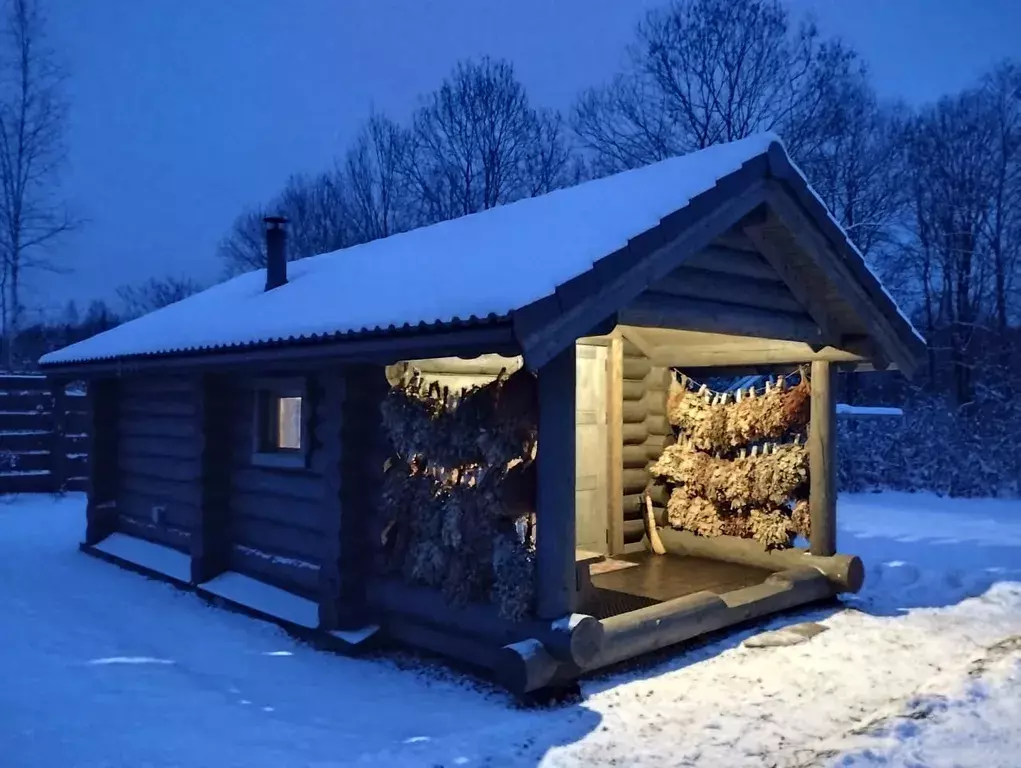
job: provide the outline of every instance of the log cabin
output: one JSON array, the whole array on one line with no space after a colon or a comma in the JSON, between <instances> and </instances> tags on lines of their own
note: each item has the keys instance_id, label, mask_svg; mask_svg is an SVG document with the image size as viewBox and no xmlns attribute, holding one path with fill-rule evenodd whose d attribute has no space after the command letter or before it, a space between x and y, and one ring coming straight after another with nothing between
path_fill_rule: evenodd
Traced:
<instances>
[{"instance_id":1,"label":"log cabin","mask_svg":"<svg viewBox=\"0 0 1021 768\"><path fill-rule=\"evenodd\" d=\"M910 377L924 352L924 343L772 134L756 136L310 259L286 260L286 221L266 219L266 266L40 359L53 383L88 381L90 459L84 551L171 580L179 585L348 648L382 639L421 648L488 671L514 691L527 692L560 684L602 667L739 623L860 588L864 574L859 558L837 551L833 377L838 369L898 369ZM454 390L489 383L506 371L525 370L535 376L537 417L533 602L527 616L508 621L486 601L453 604L430 585L377 570L373 554L381 544L376 519L387 452L380 407L401 371L410 368ZM731 536L708 537L669 528L648 467L676 437L664 409L676 370L699 376L784 372L800 366L811 369L810 483L811 538L806 548L767 549L758 542Z\"/></svg>"}]
</instances>

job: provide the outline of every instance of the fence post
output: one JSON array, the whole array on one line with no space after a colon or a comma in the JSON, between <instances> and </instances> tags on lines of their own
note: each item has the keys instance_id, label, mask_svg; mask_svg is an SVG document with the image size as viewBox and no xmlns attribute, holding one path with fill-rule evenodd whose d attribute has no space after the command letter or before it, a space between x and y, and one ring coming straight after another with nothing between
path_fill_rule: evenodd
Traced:
<instances>
[{"instance_id":1,"label":"fence post","mask_svg":"<svg viewBox=\"0 0 1021 768\"><path fill-rule=\"evenodd\" d=\"M52 402L52 430L50 438L50 469L51 489L53 493L61 493L65 488L67 477L67 450L66 435L67 417L66 380L51 380Z\"/></svg>"}]
</instances>

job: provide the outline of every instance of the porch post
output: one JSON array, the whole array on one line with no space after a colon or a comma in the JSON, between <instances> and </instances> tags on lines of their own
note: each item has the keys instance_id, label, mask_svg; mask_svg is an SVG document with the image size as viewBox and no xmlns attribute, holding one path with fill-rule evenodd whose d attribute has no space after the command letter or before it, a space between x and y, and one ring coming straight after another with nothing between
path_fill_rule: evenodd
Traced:
<instances>
[{"instance_id":1,"label":"porch post","mask_svg":"<svg viewBox=\"0 0 1021 768\"><path fill-rule=\"evenodd\" d=\"M811 364L811 399L809 439L810 491L810 507L811 525L810 548L811 554L819 556L830 556L836 553L836 409L835 405L836 371L832 364L826 361L816 361Z\"/></svg>"},{"instance_id":2,"label":"porch post","mask_svg":"<svg viewBox=\"0 0 1021 768\"><path fill-rule=\"evenodd\" d=\"M575 558L576 522L575 513L575 459L576 345L572 344L537 371L539 402L537 466L536 559L537 614L540 619L555 619L574 612L577 593Z\"/></svg>"}]
</instances>

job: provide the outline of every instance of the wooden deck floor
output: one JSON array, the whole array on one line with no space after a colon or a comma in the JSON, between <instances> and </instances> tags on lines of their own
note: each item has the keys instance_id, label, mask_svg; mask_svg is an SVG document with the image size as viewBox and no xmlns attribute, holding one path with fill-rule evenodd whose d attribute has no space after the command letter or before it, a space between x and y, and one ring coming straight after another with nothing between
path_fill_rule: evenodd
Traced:
<instances>
[{"instance_id":1,"label":"wooden deck floor","mask_svg":"<svg viewBox=\"0 0 1021 768\"><path fill-rule=\"evenodd\" d=\"M645 553L615 556L614 559L634 562L639 565L610 572L592 575L591 580L595 588L593 598L583 610L599 618L605 618L697 592L707 591L719 594L764 582L771 572L767 570L709 559Z\"/></svg>"}]
</instances>

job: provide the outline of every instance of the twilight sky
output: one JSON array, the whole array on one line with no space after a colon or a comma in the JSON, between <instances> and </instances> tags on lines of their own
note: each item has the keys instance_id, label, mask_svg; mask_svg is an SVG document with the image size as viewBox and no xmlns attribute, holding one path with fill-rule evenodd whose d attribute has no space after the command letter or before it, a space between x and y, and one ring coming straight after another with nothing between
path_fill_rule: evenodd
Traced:
<instances>
[{"instance_id":1,"label":"twilight sky","mask_svg":"<svg viewBox=\"0 0 1021 768\"><path fill-rule=\"evenodd\" d=\"M65 189L85 225L54 249L53 260L67 270L61 275L35 275L26 299L30 312L56 313L71 298L83 309L92 298L112 299L117 286L167 274L187 274L206 282L220 273L215 246L238 212L273 195L291 172L323 169L341 152L373 106L400 120L408 115L421 94L434 88L459 58L486 54L511 59L535 104L567 110L581 88L604 81L619 69L636 20L658 0L128 0L50 0L53 44L67 60L71 74L70 164ZM789 0L796 13L813 13L824 33L840 35L869 62L880 95L921 103L966 86L998 59L1021 56L1021 2L1017 0Z\"/></svg>"}]
</instances>

